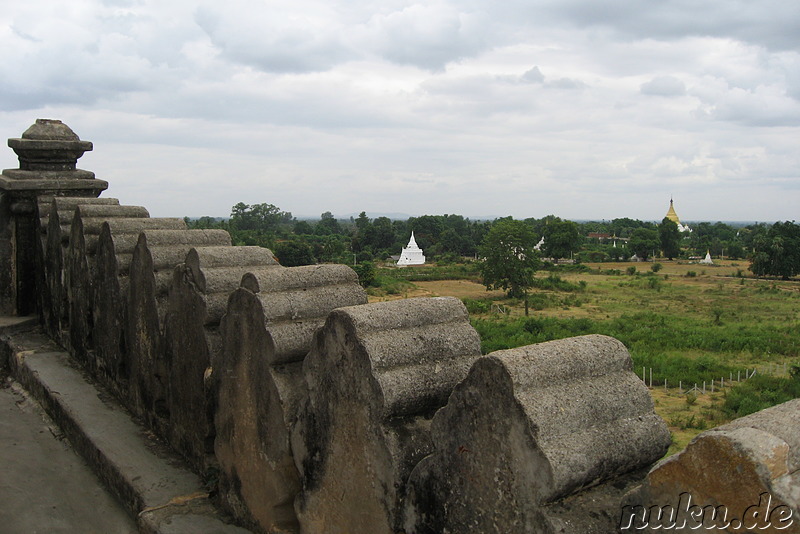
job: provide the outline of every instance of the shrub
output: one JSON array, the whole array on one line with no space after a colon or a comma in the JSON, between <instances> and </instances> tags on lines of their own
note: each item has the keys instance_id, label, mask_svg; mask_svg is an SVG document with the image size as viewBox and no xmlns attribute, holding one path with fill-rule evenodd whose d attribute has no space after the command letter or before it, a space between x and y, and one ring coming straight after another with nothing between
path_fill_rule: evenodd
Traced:
<instances>
[{"instance_id":1,"label":"shrub","mask_svg":"<svg viewBox=\"0 0 800 534\"><path fill-rule=\"evenodd\" d=\"M687 271L686 275L684 276L689 277L696 277L697 275L698 274L694 271Z\"/></svg>"},{"instance_id":2,"label":"shrub","mask_svg":"<svg viewBox=\"0 0 800 534\"><path fill-rule=\"evenodd\" d=\"M363 262L353 267L353 270L357 273L361 287L368 287L374 284L376 273L375 265L371 262Z\"/></svg>"},{"instance_id":3,"label":"shrub","mask_svg":"<svg viewBox=\"0 0 800 534\"><path fill-rule=\"evenodd\" d=\"M528 297L529 308L536 310L543 310L552 307L556 305L555 299L551 295L544 293L531 293Z\"/></svg>"},{"instance_id":4,"label":"shrub","mask_svg":"<svg viewBox=\"0 0 800 534\"><path fill-rule=\"evenodd\" d=\"M662 287L662 283L661 282L658 278L653 277L649 277L647 281L647 288L652 289L657 291L661 291Z\"/></svg>"},{"instance_id":5,"label":"shrub","mask_svg":"<svg viewBox=\"0 0 800 534\"><path fill-rule=\"evenodd\" d=\"M765 375L757 375L731 389L726 396L723 408L731 417L741 417L784 402L800 397L800 378L796 372L792 377L780 377Z\"/></svg>"},{"instance_id":6,"label":"shrub","mask_svg":"<svg viewBox=\"0 0 800 534\"><path fill-rule=\"evenodd\" d=\"M659 272L663 267L662 264L658 263L654 263L653 265L652 263L651 270L654 274L655 273Z\"/></svg>"},{"instance_id":7,"label":"shrub","mask_svg":"<svg viewBox=\"0 0 800 534\"><path fill-rule=\"evenodd\" d=\"M490 301L465 298L462 300L469 314L483 314L488 313L491 309L491 303Z\"/></svg>"},{"instance_id":8,"label":"shrub","mask_svg":"<svg viewBox=\"0 0 800 534\"><path fill-rule=\"evenodd\" d=\"M585 290L587 284L585 281L575 284L563 279L558 275L553 273L550 273L547 278L535 278L533 281L532 287L545 290L562 291L566 292L581 291Z\"/></svg>"}]
</instances>

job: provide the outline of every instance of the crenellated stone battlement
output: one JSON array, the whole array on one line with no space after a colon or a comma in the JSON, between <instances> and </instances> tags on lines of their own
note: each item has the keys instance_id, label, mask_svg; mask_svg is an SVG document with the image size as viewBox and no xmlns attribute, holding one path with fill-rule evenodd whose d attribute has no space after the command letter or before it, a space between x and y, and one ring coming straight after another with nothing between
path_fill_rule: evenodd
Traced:
<instances>
[{"instance_id":1,"label":"crenellated stone battlement","mask_svg":"<svg viewBox=\"0 0 800 534\"><path fill-rule=\"evenodd\" d=\"M151 218L146 208L98 197L108 184L75 166L82 153L94 147L59 121L40 120L19 138L8 141L20 158L20 169L4 171L0 182L0 312L8 316L37 314L49 348L54 341L151 431L170 445L208 486L208 493L180 498L210 500L251 531L320 534L617 532L620 511L646 509L690 491L711 504L734 498L729 486L743 484L742 496L769 492L792 513L799 514L797 400L701 434L684 452L659 463L671 440L665 423L655 412L648 390L632 371L630 355L620 341L604 336L583 336L481 355L479 338L461 301L453 298L423 298L370 304L354 270L344 265L281 266L268 248L232 246L229 233L221 230L192 230L179 218ZM134 511L151 521L159 508L131 495ZM46 368L53 349L34 358Z\"/></svg>"}]
</instances>

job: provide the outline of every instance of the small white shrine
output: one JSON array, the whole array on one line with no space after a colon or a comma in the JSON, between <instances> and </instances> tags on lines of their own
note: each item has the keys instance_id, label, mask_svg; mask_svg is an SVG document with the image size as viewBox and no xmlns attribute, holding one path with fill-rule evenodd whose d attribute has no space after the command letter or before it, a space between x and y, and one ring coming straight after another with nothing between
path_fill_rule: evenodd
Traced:
<instances>
[{"instance_id":1,"label":"small white shrine","mask_svg":"<svg viewBox=\"0 0 800 534\"><path fill-rule=\"evenodd\" d=\"M410 239L407 246L402 249L401 256L397 263L398 266L421 265L425 264L425 257L422 250L418 246L416 242L412 231Z\"/></svg>"},{"instance_id":2,"label":"small white shrine","mask_svg":"<svg viewBox=\"0 0 800 534\"><path fill-rule=\"evenodd\" d=\"M710 251L707 251L707 253L704 259L699 261L700 264L705 264L712 265L714 264L712 259L710 255Z\"/></svg>"}]
</instances>

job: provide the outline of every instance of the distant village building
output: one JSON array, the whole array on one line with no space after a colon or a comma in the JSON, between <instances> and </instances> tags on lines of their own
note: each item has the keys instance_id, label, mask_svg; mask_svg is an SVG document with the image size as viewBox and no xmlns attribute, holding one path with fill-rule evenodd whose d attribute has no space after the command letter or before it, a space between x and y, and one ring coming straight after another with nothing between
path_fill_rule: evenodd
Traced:
<instances>
[{"instance_id":1,"label":"distant village building","mask_svg":"<svg viewBox=\"0 0 800 534\"><path fill-rule=\"evenodd\" d=\"M665 217L676 223L680 232L691 232L691 228L681 223L679 218L675 211L673 203L673 199L671 197L670 202L670 206L668 211Z\"/></svg>"},{"instance_id":2,"label":"distant village building","mask_svg":"<svg viewBox=\"0 0 800 534\"><path fill-rule=\"evenodd\" d=\"M400 258L397 262L397 266L421 265L425 264L425 257L422 250L418 246L416 242L412 231L410 239L407 246L402 249Z\"/></svg>"}]
</instances>

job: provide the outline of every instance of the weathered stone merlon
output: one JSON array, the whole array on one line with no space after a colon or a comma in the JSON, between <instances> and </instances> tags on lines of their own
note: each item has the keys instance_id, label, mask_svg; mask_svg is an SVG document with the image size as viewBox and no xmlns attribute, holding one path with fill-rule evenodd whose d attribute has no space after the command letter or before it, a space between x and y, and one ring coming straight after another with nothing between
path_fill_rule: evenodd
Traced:
<instances>
[{"instance_id":1,"label":"weathered stone merlon","mask_svg":"<svg viewBox=\"0 0 800 534\"><path fill-rule=\"evenodd\" d=\"M207 311L206 324L218 324L227 307L227 300L230 294L239 287L243 276L250 271L263 268L272 265L282 270L270 249L254 246L236 247L212 246L193 248L187 254L185 260L185 266L188 277L200 293L205 295Z\"/></svg>"},{"instance_id":2,"label":"weathered stone merlon","mask_svg":"<svg viewBox=\"0 0 800 534\"><path fill-rule=\"evenodd\" d=\"M314 334L333 308L367 303L367 297L353 270L342 265L325 265L294 267L270 266L253 268L241 278L242 286L231 294L221 328L225 342L213 365L218 384L217 436L215 442L215 450L220 463L220 495L227 508L248 523L258 524L265 532L293 532L297 530L297 522L292 505L300 484L289 443L291 426L304 391L302 360L310 348ZM178 351L172 361L183 360Z\"/></svg>"},{"instance_id":3,"label":"weathered stone merlon","mask_svg":"<svg viewBox=\"0 0 800 534\"><path fill-rule=\"evenodd\" d=\"M242 287L260 290L255 296L260 302L266 324L274 343L274 350L265 353L270 364L285 363L302 360L308 352L314 332L323 324L329 312L335 308L367 303L366 294L359 284L356 273L345 265L315 265L309 266L281 268L270 267L245 274L242 279Z\"/></svg>"},{"instance_id":4,"label":"weathered stone merlon","mask_svg":"<svg viewBox=\"0 0 800 534\"><path fill-rule=\"evenodd\" d=\"M476 361L465 380L456 386L446 405L435 414L431 430L436 452L418 463L410 477L405 529L410 532L551 532L544 506L581 489L650 465L664 454L671 440L665 423L654 413L648 390L632 371L629 353L618 340L604 336L589 335L496 352Z\"/></svg>"},{"instance_id":5,"label":"weathered stone merlon","mask_svg":"<svg viewBox=\"0 0 800 534\"><path fill-rule=\"evenodd\" d=\"M580 336L521 348L495 352L490 355L513 382L515 396L530 420L533 436L549 460L552 471L552 486L541 497L546 500L565 495L578 488L591 484L595 481L651 463L662 455L669 438L664 422L654 413L652 401L647 389L631 370L631 361L627 350L619 340L604 336ZM483 365L490 365L491 360L487 360Z\"/></svg>"},{"instance_id":6,"label":"weathered stone merlon","mask_svg":"<svg viewBox=\"0 0 800 534\"><path fill-rule=\"evenodd\" d=\"M92 202L89 200L102 200L100 199L86 199L86 201L76 203L70 199L70 202L62 202L56 201L57 212L63 224L68 224L72 219L76 209L80 209L81 215L84 219L99 218L145 218L149 217L149 213L147 209L141 206L123 205L112 203L102 203ZM47 213L48 217L52 212L52 209Z\"/></svg>"},{"instance_id":7,"label":"weathered stone merlon","mask_svg":"<svg viewBox=\"0 0 800 534\"><path fill-rule=\"evenodd\" d=\"M255 269L247 273L242 277L241 286L254 293L283 292L294 289L304 289L323 286L331 286L337 284L347 284L358 283L358 277L354 270L344 265L325 264L327 265L311 265L276 271L272 269L262 270Z\"/></svg>"},{"instance_id":8,"label":"weathered stone merlon","mask_svg":"<svg viewBox=\"0 0 800 534\"><path fill-rule=\"evenodd\" d=\"M100 198L86 197L60 197L44 196L38 198L38 205L39 215L42 220L42 225L46 227L50 213L57 212L63 214L65 219L70 220L75 208L80 205L104 206L119 205L119 200L115 198L105 197Z\"/></svg>"},{"instance_id":9,"label":"weathered stone merlon","mask_svg":"<svg viewBox=\"0 0 800 534\"><path fill-rule=\"evenodd\" d=\"M202 269L238 267L252 267L263 266L272 264L277 265L278 263L271 251L262 247L252 246L244 247L206 247L187 254L187 266L194 272L197 283L203 281Z\"/></svg>"},{"instance_id":10,"label":"weathered stone merlon","mask_svg":"<svg viewBox=\"0 0 800 534\"><path fill-rule=\"evenodd\" d=\"M119 218L99 217L91 217L83 218L83 231L85 235L99 235L105 222L109 224L112 235L120 233L137 233L144 230L155 229L186 229L186 225L184 220L179 218L150 218L143 216L139 217L123 217ZM70 225L66 225L62 224L62 239L69 235L69 231Z\"/></svg>"},{"instance_id":11,"label":"weathered stone merlon","mask_svg":"<svg viewBox=\"0 0 800 534\"><path fill-rule=\"evenodd\" d=\"M731 518L746 519L753 531L799 533L800 525L796 519L800 514L800 398L738 419L700 434L681 452L662 461L651 470L641 487L628 496L625 504L631 515L622 522L631 526L623 531L664 531L666 519L641 512L670 505L678 509L681 496L691 495L691 504L697 507L724 506ZM707 527L710 517L685 515L688 521L684 529L676 529L677 532L693 532ZM758 507L761 517L742 518L741 513ZM765 510L762 499L767 496L769 509ZM795 520L779 522L779 518Z\"/></svg>"},{"instance_id":12,"label":"weathered stone merlon","mask_svg":"<svg viewBox=\"0 0 800 534\"><path fill-rule=\"evenodd\" d=\"M445 402L454 385L462 380L470 367L480 356L480 339L470 324L464 305L455 298L417 298L334 309L316 336L312 348L304 362L303 372L308 388L308 399L300 413L293 438L295 461L304 479L304 490L298 499L298 515L305 531L337 533L362 532L387 533L399 531L406 480L413 466L432 451L429 429L430 415Z\"/></svg>"},{"instance_id":13,"label":"weathered stone merlon","mask_svg":"<svg viewBox=\"0 0 800 534\"><path fill-rule=\"evenodd\" d=\"M369 357L372 371L383 395L384 416L414 414L443 405L455 385L465 377L474 360L475 348L480 343L477 334L469 323L466 310L457 299L443 298L432 298L418 301L416 306L408 306L399 300L340 310L334 313L346 314L358 335L358 342ZM454 355L470 356L465 358L454 358Z\"/></svg>"},{"instance_id":14,"label":"weathered stone merlon","mask_svg":"<svg viewBox=\"0 0 800 534\"><path fill-rule=\"evenodd\" d=\"M161 230L147 230L148 245L152 247L165 246L231 246L230 234L226 230L198 229L186 230L182 229L165 229ZM138 232L136 233L117 233L112 236L114 244L114 250L116 254L132 254L138 240ZM183 256L179 263L184 262L186 251Z\"/></svg>"}]
</instances>

